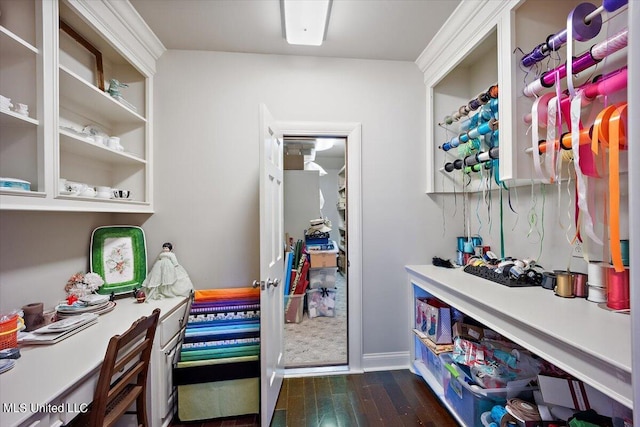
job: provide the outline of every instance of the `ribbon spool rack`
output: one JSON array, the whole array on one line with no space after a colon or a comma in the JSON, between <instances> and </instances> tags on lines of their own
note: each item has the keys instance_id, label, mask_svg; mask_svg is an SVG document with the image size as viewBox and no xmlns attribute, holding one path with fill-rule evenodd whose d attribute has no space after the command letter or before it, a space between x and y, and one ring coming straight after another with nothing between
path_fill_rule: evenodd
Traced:
<instances>
[{"instance_id":1,"label":"ribbon spool rack","mask_svg":"<svg viewBox=\"0 0 640 427\"><path fill-rule=\"evenodd\" d=\"M626 90L628 82L627 55L629 28L624 13L628 0L603 0L600 6L590 3L580 3L567 14L566 28L561 28L520 58L519 64L526 73L522 94L532 99L531 112L523 116L523 124L530 127L529 137L530 145L525 150L531 157L535 177L545 183L559 183L560 160L568 158L573 168L569 171L575 178L575 225L575 239L588 240L602 247L603 257L610 258L616 272L623 271L620 243L622 229L619 218L621 199L620 171L624 161L622 154L627 148L627 113ZM588 197L597 187L597 180L607 181L605 194ZM550 53L565 50L566 61L560 63L560 58ZM544 60L548 71L540 72L540 63ZM574 43L583 53L573 55ZM571 153L566 156L560 152Z\"/></svg>"}]
</instances>

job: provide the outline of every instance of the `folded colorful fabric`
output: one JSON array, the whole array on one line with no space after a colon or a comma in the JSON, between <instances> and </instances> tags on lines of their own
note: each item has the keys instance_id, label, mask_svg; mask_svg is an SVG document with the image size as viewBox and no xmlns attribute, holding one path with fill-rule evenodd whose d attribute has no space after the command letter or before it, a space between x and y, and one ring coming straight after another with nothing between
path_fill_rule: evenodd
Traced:
<instances>
[{"instance_id":1,"label":"folded colorful fabric","mask_svg":"<svg viewBox=\"0 0 640 427\"><path fill-rule=\"evenodd\" d=\"M259 301L260 292L260 288L241 287L243 288L229 288L219 289L197 290L195 291L194 302L206 302L227 301L235 299L246 299L257 298Z\"/></svg>"}]
</instances>

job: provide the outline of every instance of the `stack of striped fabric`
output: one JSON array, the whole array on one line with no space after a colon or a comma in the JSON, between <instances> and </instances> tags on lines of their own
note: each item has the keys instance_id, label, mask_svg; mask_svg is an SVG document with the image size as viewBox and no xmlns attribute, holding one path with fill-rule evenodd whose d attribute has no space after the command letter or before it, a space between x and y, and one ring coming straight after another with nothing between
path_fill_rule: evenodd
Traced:
<instances>
[{"instance_id":1,"label":"stack of striped fabric","mask_svg":"<svg viewBox=\"0 0 640 427\"><path fill-rule=\"evenodd\" d=\"M247 288L196 290L182 347L180 361L188 361L258 355L259 351L260 321L260 300L259 289Z\"/></svg>"},{"instance_id":2,"label":"stack of striped fabric","mask_svg":"<svg viewBox=\"0 0 640 427\"><path fill-rule=\"evenodd\" d=\"M260 366L260 290L251 288L231 288L226 289L196 290L190 313L180 354L180 360L174 368L173 382L177 386L178 402L178 420L183 421L193 421L255 413L259 412Z\"/></svg>"}]
</instances>

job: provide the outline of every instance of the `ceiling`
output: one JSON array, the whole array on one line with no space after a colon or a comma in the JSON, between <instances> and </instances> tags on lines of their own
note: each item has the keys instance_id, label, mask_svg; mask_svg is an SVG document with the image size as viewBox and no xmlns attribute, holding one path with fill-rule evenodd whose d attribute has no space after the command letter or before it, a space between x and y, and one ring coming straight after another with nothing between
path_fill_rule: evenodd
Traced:
<instances>
[{"instance_id":1,"label":"ceiling","mask_svg":"<svg viewBox=\"0 0 640 427\"><path fill-rule=\"evenodd\" d=\"M129 0L167 49L195 50L350 58L386 60L415 61L458 4L460 0L333 0L327 36L322 46L289 46L283 37L279 0Z\"/></svg>"}]
</instances>

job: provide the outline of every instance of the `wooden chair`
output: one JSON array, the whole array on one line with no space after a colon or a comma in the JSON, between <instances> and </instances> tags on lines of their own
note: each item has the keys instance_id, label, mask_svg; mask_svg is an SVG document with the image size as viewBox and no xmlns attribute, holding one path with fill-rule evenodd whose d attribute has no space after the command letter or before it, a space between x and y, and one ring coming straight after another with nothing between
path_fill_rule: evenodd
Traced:
<instances>
[{"instance_id":1,"label":"wooden chair","mask_svg":"<svg viewBox=\"0 0 640 427\"><path fill-rule=\"evenodd\" d=\"M135 321L127 331L120 335L115 335L110 339L95 391L93 400L88 411L72 421L74 426L104 427L113 425L135 401L138 426L145 427L149 426L146 407L146 392L147 376L150 360L152 347L160 313L160 309L155 309L150 316L141 318Z\"/></svg>"}]
</instances>

